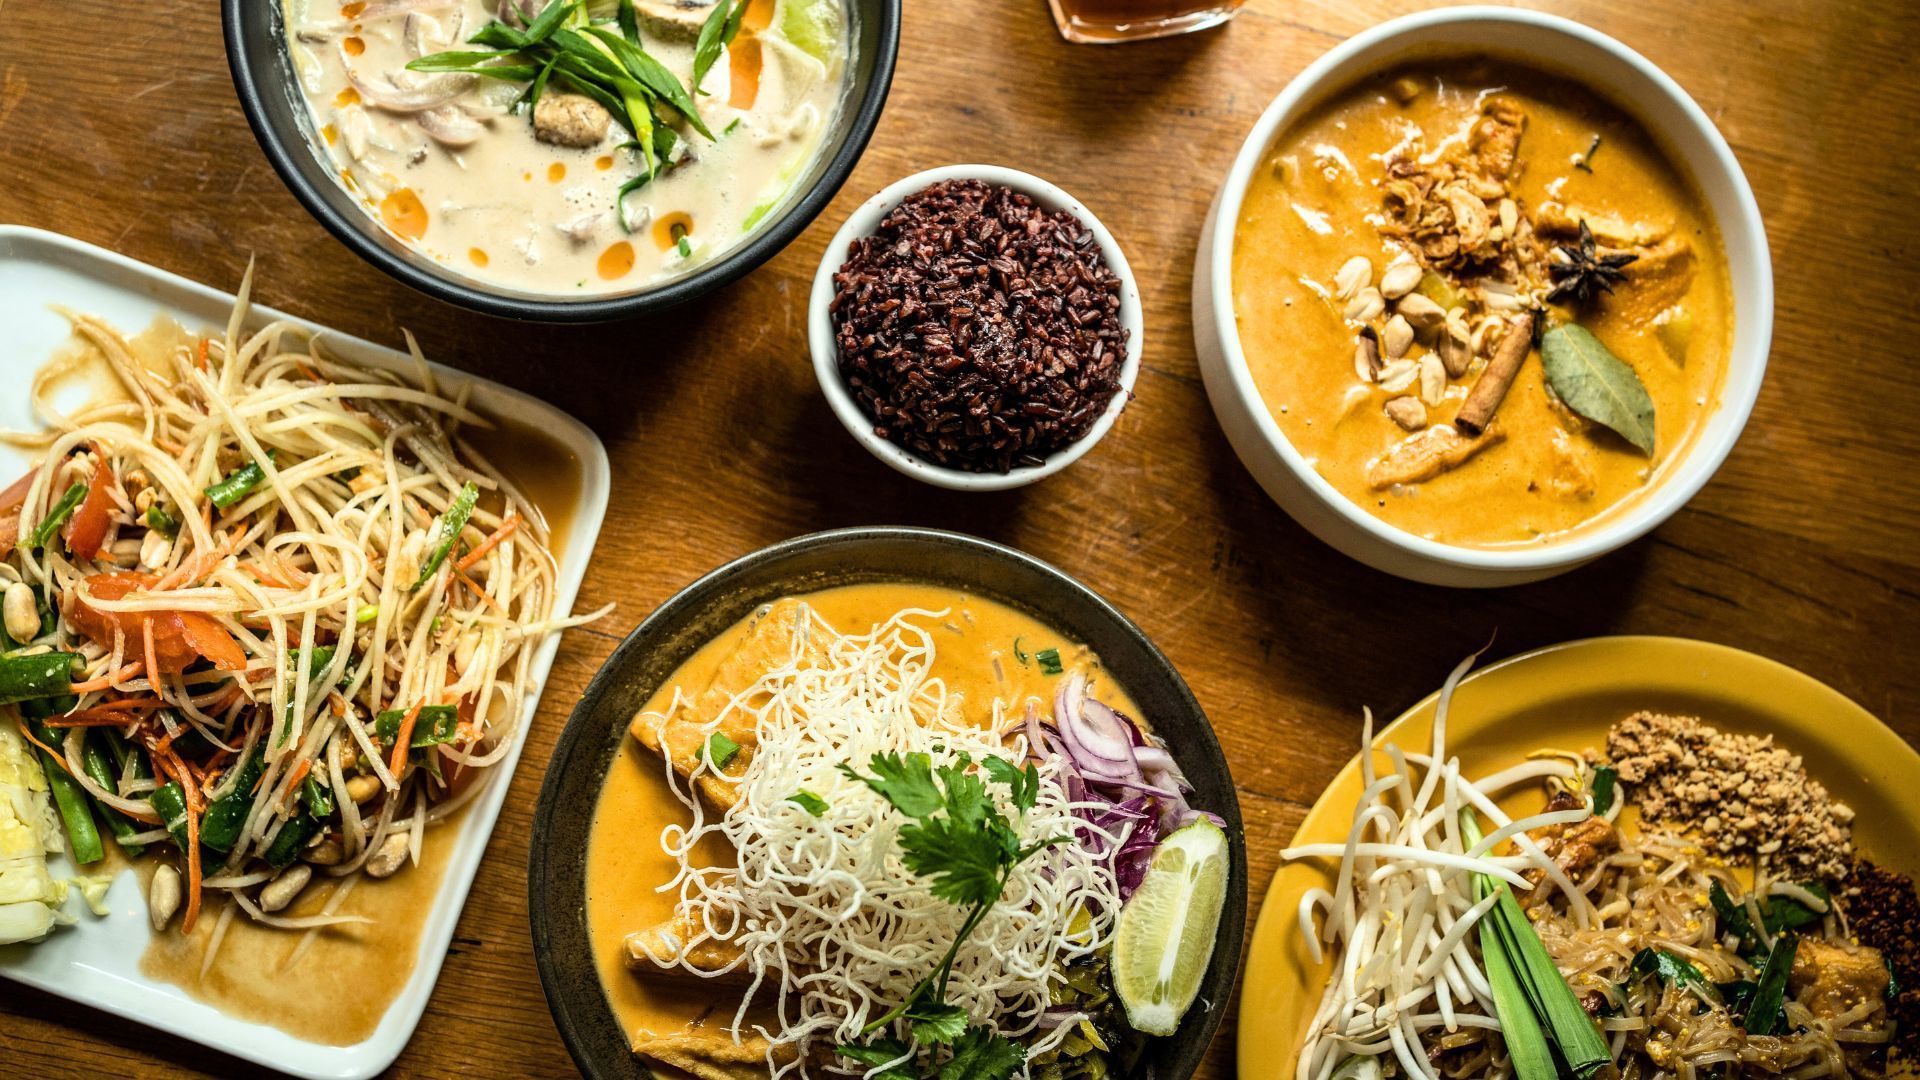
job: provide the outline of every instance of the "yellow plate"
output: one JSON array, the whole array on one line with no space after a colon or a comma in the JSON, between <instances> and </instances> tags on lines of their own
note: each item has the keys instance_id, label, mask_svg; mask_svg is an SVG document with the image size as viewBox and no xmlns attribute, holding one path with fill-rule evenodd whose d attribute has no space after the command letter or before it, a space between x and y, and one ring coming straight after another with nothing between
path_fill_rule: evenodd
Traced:
<instances>
[{"instance_id":1,"label":"yellow plate","mask_svg":"<svg viewBox=\"0 0 1920 1080\"><path fill-rule=\"evenodd\" d=\"M1775 735L1781 745L1804 755L1808 773L1856 811L1855 849L1883 866L1920 876L1920 754L1858 704L1805 674L1748 652L1698 641L1656 637L1610 637L1571 642L1515 657L1473 674L1458 688L1449 715L1448 747L1476 775L1507 767L1541 746L1577 750L1602 744L1609 725L1640 709L1698 716L1722 730ZM1238 1073L1249 1080L1292 1078L1300 1039L1322 992L1330 964L1313 965L1297 933L1299 897L1310 887L1332 887L1330 866L1320 861L1285 865L1276 873L1262 906L1240 994ZM1293 843L1343 842L1361 788L1357 754L1302 821ZM1411 750L1429 745L1437 691L1377 734L1376 745L1389 740Z\"/></svg>"}]
</instances>

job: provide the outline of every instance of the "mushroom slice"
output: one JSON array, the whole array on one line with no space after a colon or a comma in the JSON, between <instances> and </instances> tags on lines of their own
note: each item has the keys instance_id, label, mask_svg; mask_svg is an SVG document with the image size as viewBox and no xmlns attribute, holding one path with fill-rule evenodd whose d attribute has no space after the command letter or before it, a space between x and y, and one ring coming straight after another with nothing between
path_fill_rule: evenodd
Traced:
<instances>
[{"instance_id":1,"label":"mushroom slice","mask_svg":"<svg viewBox=\"0 0 1920 1080\"><path fill-rule=\"evenodd\" d=\"M416 118L421 128L435 141L445 147L456 149L472 145L485 133L485 126L454 106L445 105L419 113Z\"/></svg>"},{"instance_id":2,"label":"mushroom slice","mask_svg":"<svg viewBox=\"0 0 1920 1080\"><path fill-rule=\"evenodd\" d=\"M438 108L452 101L471 88L478 76L463 74L442 75L413 89L405 90L380 85L363 78L349 67L346 71L347 79L366 104L394 113L416 113Z\"/></svg>"}]
</instances>

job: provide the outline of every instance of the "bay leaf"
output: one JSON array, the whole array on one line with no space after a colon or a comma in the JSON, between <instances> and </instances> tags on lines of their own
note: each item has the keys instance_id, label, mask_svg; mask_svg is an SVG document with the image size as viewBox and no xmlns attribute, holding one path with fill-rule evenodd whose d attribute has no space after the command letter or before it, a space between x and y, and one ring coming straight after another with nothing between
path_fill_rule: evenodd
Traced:
<instances>
[{"instance_id":1,"label":"bay leaf","mask_svg":"<svg viewBox=\"0 0 1920 1080\"><path fill-rule=\"evenodd\" d=\"M1580 325L1568 323L1549 329L1542 338L1541 353L1547 383L1563 403L1578 415L1610 429L1651 457L1655 444L1655 409L1647 390L1633 369L1612 354L1598 338Z\"/></svg>"}]
</instances>

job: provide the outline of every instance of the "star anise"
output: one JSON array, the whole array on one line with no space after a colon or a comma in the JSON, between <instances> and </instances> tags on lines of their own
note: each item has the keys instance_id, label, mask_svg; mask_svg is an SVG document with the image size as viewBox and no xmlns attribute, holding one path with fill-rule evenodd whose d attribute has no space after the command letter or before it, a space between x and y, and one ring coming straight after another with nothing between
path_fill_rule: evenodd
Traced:
<instances>
[{"instance_id":1,"label":"star anise","mask_svg":"<svg viewBox=\"0 0 1920 1080\"><path fill-rule=\"evenodd\" d=\"M1554 285L1546 298L1548 302L1557 303L1570 299L1577 304L1586 304L1602 293L1611 293L1613 283L1626 278L1621 268L1633 262L1639 257L1637 253L1623 252L1600 254L1586 220L1581 219L1577 245L1557 245L1554 250L1558 257L1549 260L1549 272Z\"/></svg>"}]
</instances>

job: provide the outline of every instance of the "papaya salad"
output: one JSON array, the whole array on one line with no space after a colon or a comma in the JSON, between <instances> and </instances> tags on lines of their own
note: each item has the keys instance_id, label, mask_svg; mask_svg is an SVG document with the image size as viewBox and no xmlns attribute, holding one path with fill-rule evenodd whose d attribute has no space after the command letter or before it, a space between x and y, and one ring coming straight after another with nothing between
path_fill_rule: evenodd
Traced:
<instances>
[{"instance_id":1,"label":"papaya salad","mask_svg":"<svg viewBox=\"0 0 1920 1080\"><path fill-rule=\"evenodd\" d=\"M543 513L481 453L492 424L468 407L466 391L445 394L409 336L416 369L404 375L343 361L294 324L275 322L248 333L245 287L225 331L143 351L98 318L68 313L83 350L49 363L31 387L43 434L7 436L34 449L39 462L0 495L0 570L6 651L0 654L0 713L33 746L64 835L49 838L83 868L108 857L107 836L125 855L157 857L147 897L155 932L216 917L206 965L236 914L268 926L310 930L366 918L337 912L355 883L418 863L431 827L452 817L483 788L487 769L511 753L531 693L535 647L546 635L587 620L554 612L556 566ZM55 400L79 364L104 362L117 391L63 414ZM325 901L287 912L312 882L332 879Z\"/></svg>"}]
</instances>

